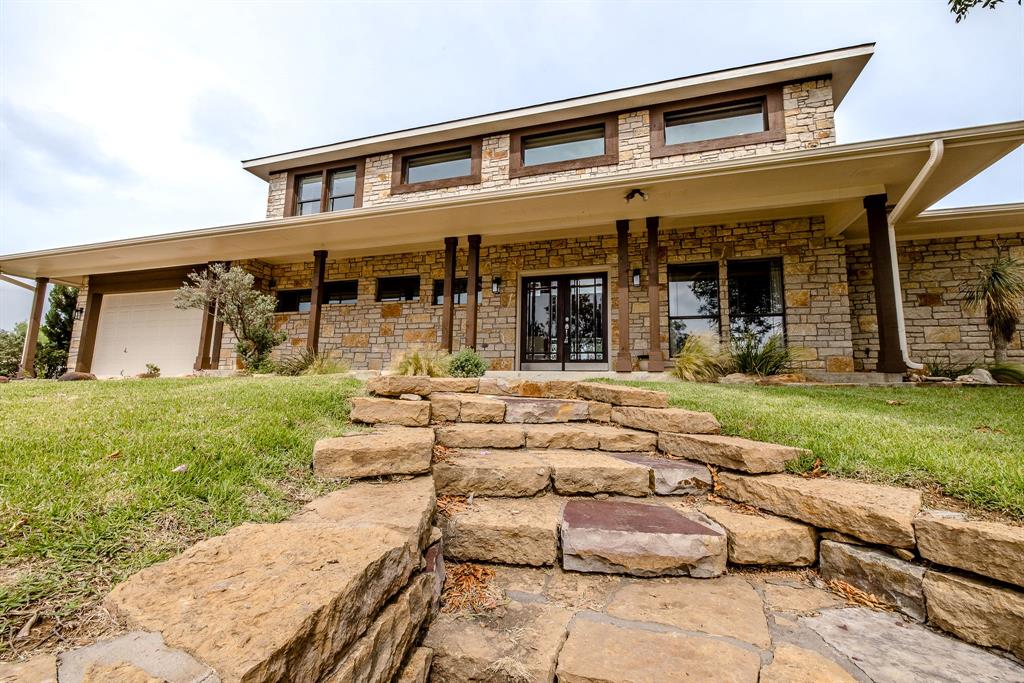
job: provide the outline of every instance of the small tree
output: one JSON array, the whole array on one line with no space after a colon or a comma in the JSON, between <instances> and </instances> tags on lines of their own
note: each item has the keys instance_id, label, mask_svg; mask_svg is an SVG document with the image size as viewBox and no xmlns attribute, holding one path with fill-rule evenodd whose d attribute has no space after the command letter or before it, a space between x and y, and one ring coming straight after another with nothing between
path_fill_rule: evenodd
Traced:
<instances>
[{"instance_id":1,"label":"small tree","mask_svg":"<svg viewBox=\"0 0 1024 683\"><path fill-rule=\"evenodd\" d=\"M994 349L995 362L1004 364L1007 358L1006 349L1024 315L1024 267L1021 262L1011 256L1000 254L994 263L981 267L978 279L972 283L964 283L962 287L964 302L968 309L983 310Z\"/></svg>"},{"instance_id":2,"label":"small tree","mask_svg":"<svg viewBox=\"0 0 1024 683\"><path fill-rule=\"evenodd\" d=\"M959 23L966 18L970 10L980 5L984 9L994 9L1005 0L948 0L949 11L954 14L956 23ZM1021 5L1021 0L1018 0L1018 5Z\"/></svg>"},{"instance_id":3,"label":"small tree","mask_svg":"<svg viewBox=\"0 0 1024 683\"><path fill-rule=\"evenodd\" d=\"M14 325L11 331L0 329L0 376L14 376L19 368L28 323L20 322Z\"/></svg>"},{"instance_id":4,"label":"small tree","mask_svg":"<svg viewBox=\"0 0 1024 683\"><path fill-rule=\"evenodd\" d=\"M49 307L45 315L40 331L40 337L36 357L36 373L38 377L55 378L66 372L78 292L76 288L63 285L55 285L49 295Z\"/></svg>"},{"instance_id":5,"label":"small tree","mask_svg":"<svg viewBox=\"0 0 1024 683\"><path fill-rule=\"evenodd\" d=\"M179 309L198 308L204 311L216 306L218 315L234 333L238 341L236 349L246 369L257 370L266 365L271 350L286 338L286 333L274 329L274 314L276 306L276 299L255 289L253 275L236 266L229 269L222 264L215 264L200 273L189 273L188 280L176 293L175 304Z\"/></svg>"}]
</instances>

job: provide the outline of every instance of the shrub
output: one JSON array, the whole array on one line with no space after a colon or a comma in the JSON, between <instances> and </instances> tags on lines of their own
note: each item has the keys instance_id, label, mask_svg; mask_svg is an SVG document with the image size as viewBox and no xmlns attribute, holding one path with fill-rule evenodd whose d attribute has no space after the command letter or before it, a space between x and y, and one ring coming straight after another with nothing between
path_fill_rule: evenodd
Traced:
<instances>
[{"instance_id":1,"label":"shrub","mask_svg":"<svg viewBox=\"0 0 1024 683\"><path fill-rule=\"evenodd\" d=\"M987 368L997 382L1012 384L1024 384L1024 364L1016 363L996 363L991 365Z\"/></svg>"},{"instance_id":2,"label":"shrub","mask_svg":"<svg viewBox=\"0 0 1024 683\"><path fill-rule=\"evenodd\" d=\"M329 353L318 353L302 374L307 376L312 375L318 375L339 374L348 373L351 369L350 363L344 359L331 357Z\"/></svg>"},{"instance_id":3,"label":"shrub","mask_svg":"<svg viewBox=\"0 0 1024 683\"><path fill-rule=\"evenodd\" d=\"M785 373L792 370L794 362L792 350L786 346L781 335L777 334L763 338L751 331L734 339L731 345L730 353L733 369L737 372L767 376Z\"/></svg>"},{"instance_id":4,"label":"shrub","mask_svg":"<svg viewBox=\"0 0 1024 683\"><path fill-rule=\"evenodd\" d=\"M449 374L453 377L480 377L484 375L488 368L488 363L474 350L470 348L465 348L448 357L448 368Z\"/></svg>"},{"instance_id":5,"label":"shrub","mask_svg":"<svg viewBox=\"0 0 1024 683\"><path fill-rule=\"evenodd\" d=\"M160 375L160 368L156 364L150 363L146 363L146 372L138 374L140 378L158 378Z\"/></svg>"},{"instance_id":6,"label":"shrub","mask_svg":"<svg viewBox=\"0 0 1024 683\"><path fill-rule=\"evenodd\" d=\"M17 373L21 360L27 326L25 322L15 323L12 331L0 330L0 375L13 377Z\"/></svg>"},{"instance_id":7,"label":"shrub","mask_svg":"<svg viewBox=\"0 0 1024 683\"><path fill-rule=\"evenodd\" d=\"M955 361L949 358L937 357L927 357L922 360L928 375L934 377L944 377L955 380L958 376L968 374L976 367L978 367L978 362L973 362Z\"/></svg>"},{"instance_id":8,"label":"shrub","mask_svg":"<svg viewBox=\"0 0 1024 683\"><path fill-rule=\"evenodd\" d=\"M415 375L435 377L441 377L448 376L448 357L438 350L430 348L413 348L402 353L394 364L392 370L396 375Z\"/></svg>"},{"instance_id":9,"label":"shrub","mask_svg":"<svg viewBox=\"0 0 1024 683\"><path fill-rule=\"evenodd\" d=\"M336 374L349 372L350 368L349 364L344 360L331 357L328 352L319 353L306 348L297 355L291 356L276 364L276 370L278 374L290 376Z\"/></svg>"},{"instance_id":10,"label":"shrub","mask_svg":"<svg viewBox=\"0 0 1024 683\"><path fill-rule=\"evenodd\" d=\"M679 352L675 357L672 372L679 378L686 381L712 381L729 372L732 364L729 355L722 350L720 342L716 336L702 334L690 334L685 340Z\"/></svg>"}]
</instances>

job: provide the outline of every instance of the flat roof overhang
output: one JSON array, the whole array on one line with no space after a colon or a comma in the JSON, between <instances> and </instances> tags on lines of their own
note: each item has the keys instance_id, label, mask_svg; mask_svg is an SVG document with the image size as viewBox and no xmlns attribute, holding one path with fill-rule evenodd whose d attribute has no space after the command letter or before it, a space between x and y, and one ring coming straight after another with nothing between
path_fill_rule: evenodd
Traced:
<instances>
[{"instance_id":1,"label":"flat roof overhang","mask_svg":"<svg viewBox=\"0 0 1024 683\"><path fill-rule=\"evenodd\" d=\"M926 210L915 218L896 226L896 238L900 241L968 236L988 236L1018 232L1024 233L1024 202L993 205L949 208ZM847 237L849 243L867 243L867 236L852 235Z\"/></svg>"},{"instance_id":2,"label":"flat roof overhang","mask_svg":"<svg viewBox=\"0 0 1024 683\"><path fill-rule=\"evenodd\" d=\"M0 272L23 277L45 276L60 282L80 283L86 275L222 260L261 259L274 263L310 260L313 250L326 249L334 256L355 256L440 249L445 236L483 235L485 244L528 241L575 235L613 234L615 220L660 216L666 228L821 215L828 234L858 241L867 233L862 197L887 192L889 205L900 202L929 160L934 141L943 141L943 158L908 200L902 216L908 226L923 210L1024 143L1024 121L1000 124L660 170L644 170L600 178L469 194L436 200L412 201L310 216L293 217L5 256L0 256ZM648 199L625 202L625 195L633 188L644 190ZM905 227L896 225L898 236Z\"/></svg>"},{"instance_id":3,"label":"flat roof overhang","mask_svg":"<svg viewBox=\"0 0 1024 683\"><path fill-rule=\"evenodd\" d=\"M424 145L499 133L516 129L603 114L647 108L658 104L747 88L831 76L834 107L838 107L874 52L874 42L848 47L699 74L663 81L407 129L246 160L242 162L244 169L265 180L269 180L271 174L296 167L337 161Z\"/></svg>"}]
</instances>

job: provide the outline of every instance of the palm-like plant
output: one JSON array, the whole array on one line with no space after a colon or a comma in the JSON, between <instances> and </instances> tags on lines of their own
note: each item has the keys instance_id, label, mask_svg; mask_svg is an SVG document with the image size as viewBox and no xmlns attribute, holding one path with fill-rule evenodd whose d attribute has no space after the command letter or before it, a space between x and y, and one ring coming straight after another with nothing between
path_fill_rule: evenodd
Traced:
<instances>
[{"instance_id":1,"label":"palm-like plant","mask_svg":"<svg viewBox=\"0 0 1024 683\"><path fill-rule=\"evenodd\" d=\"M994 349L995 362L1006 363L1006 349L1024 315L1024 264L1011 256L1000 254L994 263L980 268L980 276L972 283L964 283L962 290L964 302L969 309L983 310Z\"/></svg>"}]
</instances>

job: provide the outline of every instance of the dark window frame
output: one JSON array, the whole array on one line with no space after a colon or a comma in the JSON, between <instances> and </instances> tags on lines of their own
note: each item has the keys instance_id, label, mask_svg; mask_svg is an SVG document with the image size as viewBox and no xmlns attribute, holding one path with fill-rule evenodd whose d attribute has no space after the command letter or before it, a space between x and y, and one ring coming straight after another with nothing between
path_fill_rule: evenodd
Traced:
<instances>
[{"instance_id":1,"label":"dark window frame","mask_svg":"<svg viewBox=\"0 0 1024 683\"><path fill-rule=\"evenodd\" d=\"M321 174L321 196L320 213L329 213L330 199L330 177L333 172L354 169L355 173L355 184L352 208L360 208L362 203L365 163L364 158L359 158L302 167L288 170L287 175L284 213L285 217L297 216L298 200L299 178ZM344 211L349 209L338 209Z\"/></svg>"},{"instance_id":2,"label":"dark window frame","mask_svg":"<svg viewBox=\"0 0 1024 683\"><path fill-rule=\"evenodd\" d=\"M468 304L468 277L456 277L453 285L454 305L459 306ZM433 279L431 304L434 306L439 306L443 305L443 291L444 279ZM483 291L482 284L482 277L477 277L477 304L481 303ZM464 297L465 301L459 302L460 296Z\"/></svg>"},{"instance_id":3,"label":"dark window frame","mask_svg":"<svg viewBox=\"0 0 1024 683\"><path fill-rule=\"evenodd\" d=\"M766 257L758 257L729 259L725 262L727 289L726 294L729 312L729 321L728 336L731 340L734 336L733 329L734 322L740 318L745 318L751 316L736 315L733 306L732 286L733 278L729 278L729 269L731 265L751 264L761 262L770 264L773 262L778 264L779 274L779 308L770 313L759 317L772 318L780 318L781 332L784 344L788 339L787 325L785 264L783 256L768 256Z\"/></svg>"},{"instance_id":4,"label":"dark window frame","mask_svg":"<svg viewBox=\"0 0 1024 683\"><path fill-rule=\"evenodd\" d=\"M782 83L768 86L759 87L662 104L650 109L650 141L652 159L676 155L786 140L785 121L782 93ZM665 115L692 113L705 109L754 101L763 101L766 130L758 132L670 145L665 143Z\"/></svg>"},{"instance_id":5,"label":"dark window frame","mask_svg":"<svg viewBox=\"0 0 1024 683\"><path fill-rule=\"evenodd\" d=\"M400 150L393 153L391 188L391 194L401 194L468 185L480 184L481 180L482 158L482 138L473 138L416 147ZM410 158L465 148L470 148L470 175L412 183L405 182L406 163Z\"/></svg>"},{"instance_id":6,"label":"dark window frame","mask_svg":"<svg viewBox=\"0 0 1024 683\"><path fill-rule=\"evenodd\" d=\"M358 303L359 283L358 279L351 278L349 279L326 281L324 284L324 305L354 305ZM348 285L354 283L354 297L349 300L341 300L332 303L330 300L332 293L332 289L337 290L340 285Z\"/></svg>"},{"instance_id":7,"label":"dark window frame","mask_svg":"<svg viewBox=\"0 0 1024 683\"><path fill-rule=\"evenodd\" d=\"M420 299L422 292L422 277L418 274L410 274L406 275L401 275L378 277L376 278L375 301L379 303L393 303L414 302ZM410 280L416 279L416 291L415 295L409 298L396 299L394 298L382 299L381 294L381 285L382 281L391 280Z\"/></svg>"},{"instance_id":8,"label":"dark window frame","mask_svg":"<svg viewBox=\"0 0 1024 683\"><path fill-rule=\"evenodd\" d=\"M617 165L619 160L618 139L618 113L557 122L515 130L510 133L509 178L527 177L568 170L575 170L608 165ZM546 134L563 133L596 126L604 125L604 154L582 158L527 166L524 162L523 138Z\"/></svg>"},{"instance_id":9,"label":"dark window frame","mask_svg":"<svg viewBox=\"0 0 1024 683\"><path fill-rule=\"evenodd\" d=\"M721 264L717 261L701 261L696 262L672 263L667 265L666 278L666 309L668 318L669 349L671 358L676 355L672 349L672 320L716 320L717 335L721 336L722 324L722 313L721 290L722 281ZM693 269L704 267L715 272L716 300L716 315L673 315L671 307L671 279L673 269Z\"/></svg>"},{"instance_id":10,"label":"dark window frame","mask_svg":"<svg viewBox=\"0 0 1024 683\"><path fill-rule=\"evenodd\" d=\"M302 300L304 295L306 299L305 303L311 306L311 288L283 288L275 291L275 296L277 303L275 310L275 314L308 314L310 310L301 311ZM282 295L291 296L295 296L295 308L281 309L282 299Z\"/></svg>"}]
</instances>

